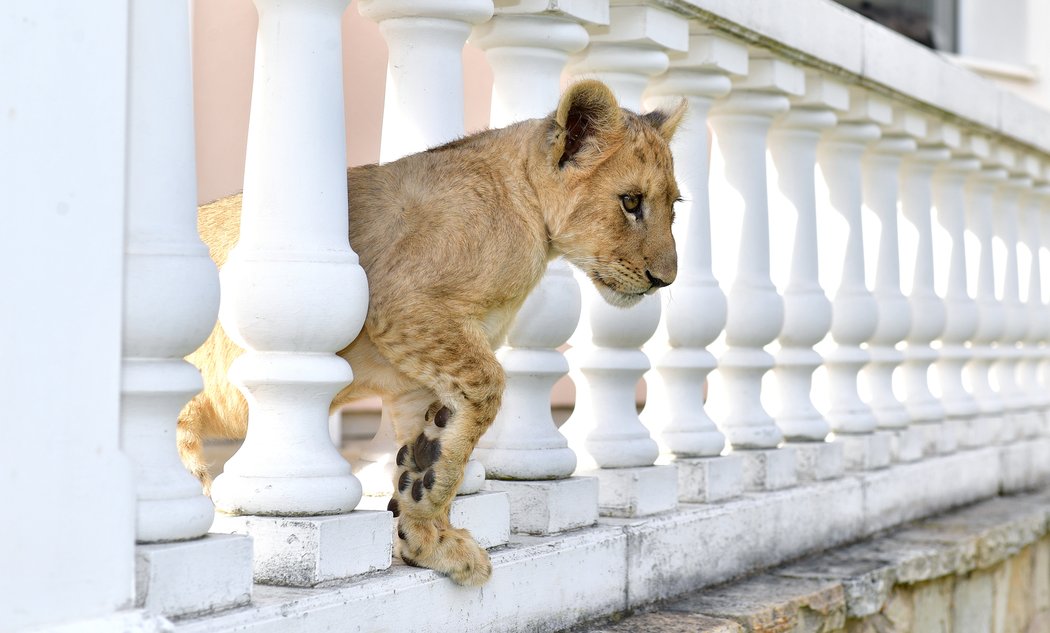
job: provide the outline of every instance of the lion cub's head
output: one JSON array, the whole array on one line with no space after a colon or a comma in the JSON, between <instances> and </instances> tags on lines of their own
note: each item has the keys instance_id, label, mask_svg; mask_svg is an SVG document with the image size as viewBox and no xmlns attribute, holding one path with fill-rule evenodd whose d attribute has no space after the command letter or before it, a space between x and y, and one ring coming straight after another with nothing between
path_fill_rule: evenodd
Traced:
<instances>
[{"instance_id":1,"label":"lion cub's head","mask_svg":"<svg viewBox=\"0 0 1050 633\"><path fill-rule=\"evenodd\" d=\"M599 81L587 80L570 85L551 119L549 137L549 159L563 181L565 198L555 226L550 227L553 246L589 276L605 300L614 305L627 307L675 280L677 269L677 259L671 227L679 191L674 178L672 156L668 144L685 111L684 101L673 112L652 112L641 116L620 108L611 90Z\"/></svg>"}]
</instances>

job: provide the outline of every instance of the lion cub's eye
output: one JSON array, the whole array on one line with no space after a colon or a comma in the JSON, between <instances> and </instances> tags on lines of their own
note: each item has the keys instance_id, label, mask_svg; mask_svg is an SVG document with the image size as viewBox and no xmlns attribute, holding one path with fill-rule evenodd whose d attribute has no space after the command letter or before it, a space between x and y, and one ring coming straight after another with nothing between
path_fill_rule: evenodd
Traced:
<instances>
[{"instance_id":1,"label":"lion cub's eye","mask_svg":"<svg viewBox=\"0 0 1050 633\"><path fill-rule=\"evenodd\" d=\"M642 194L625 194L620 196L621 204L624 211L638 217L641 215L642 208L641 210Z\"/></svg>"}]
</instances>

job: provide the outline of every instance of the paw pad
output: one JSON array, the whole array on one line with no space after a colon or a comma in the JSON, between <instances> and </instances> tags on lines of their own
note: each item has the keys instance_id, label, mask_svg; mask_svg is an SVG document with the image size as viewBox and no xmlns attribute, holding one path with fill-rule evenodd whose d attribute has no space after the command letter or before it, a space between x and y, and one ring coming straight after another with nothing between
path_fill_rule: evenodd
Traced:
<instances>
[{"instance_id":1,"label":"paw pad","mask_svg":"<svg viewBox=\"0 0 1050 633\"><path fill-rule=\"evenodd\" d=\"M391 512L396 519L400 515L400 511L399 504L396 498L391 498L386 509Z\"/></svg>"},{"instance_id":2,"label":"paw pad","mask_svg":"<svg viewBox=\"0 0 1050 633\"><path fill-rule=\"evenodd\" d=\"M438 410L435 416L434 421L435 425L439 427L439 428L443 428L447 425L448 421L451 416L451 411L448 407L442 406L440 410Z\"/></svg>"},{"instance_id":3,"label":"paw pad","mask_svg":"<svg viewBox=\"0 0 1050 633\"><path fill-rule=\"evenodd\" d=\"M417 468L421 471L428 469L437 461L441 453L441 445L439 440L435 439L431 440L421 433L415 441L413 445L413 459Z\"/></svg>"},{"instance_id":4,"label":"paw pad","mask_svg":"<svg viewBox=\"0 0 1050 633\"><path fill-rule=\"evenodd\" d=\"M403 492L412 484L411 475L407 470L400 475L398 482L398 491Z\"/></svg>"}]
</instances>

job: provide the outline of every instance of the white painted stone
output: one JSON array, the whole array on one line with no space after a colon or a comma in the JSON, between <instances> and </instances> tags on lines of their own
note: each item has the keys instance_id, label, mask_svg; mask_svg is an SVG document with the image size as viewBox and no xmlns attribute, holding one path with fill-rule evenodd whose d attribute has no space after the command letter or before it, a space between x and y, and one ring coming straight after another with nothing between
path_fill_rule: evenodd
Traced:
<instances>
[{"instance_id":1,"label":"white painted stone","mask_svg":"<svg viewBox=\"0 0 1050 633\"><path fill-rule=\"evenodd\" d=\"M835 434L865 434L873 432L878 424L870 406L861 399L859 391L859 373L872 359L864 344L874 336L879 318L879 305L867 286L864 248L862 159L866 148L882 134L877 126L866 122L872 115L867 112L859 122L842 122L825 132L818 149L819 176L828 194L818 199L818 242L821 246L820 283L832 297L832 322L830 334L817 349L823 356L827 375L823 411ZM862 113L855 112L867 97L851 94L851 111L846 117L861 117Z\"/></svg>"},{"instance_id":2,"label":"white painted stone","mask_svg":"<svg viewBox=\"0 0 1050 633\"><path fill-rule=\"evenodd\" d=\"M136 552L135 606L151 612L173 617L212 612L249 603L252 591L252 543L249 538L220 534L209 534L199 539L169 543L137 545Z\"/></svg>"},{"instance_id":3,"label":"white painted stone","mask_svg":"<svg viewBox=\"0 0 1050 633\"><path fill-rule=\"evenodd\" d=\"M890 445L891 458L894 463L917 461L923 457L924 451L925 433L920 429L913 427L889 431L891 446Z\"/></svg>"},{"instance_id":4,"label":"white painted stone","mask_svg":"<svg viewBox=\"0 0 1050 633\"><path fill-rule=\"evenodd\" d=\"M797 462L793 444L784 444L780 448L761 450L757 449L737 451L733 453L742 459L744 475L744 485L746 491L768 491L791 487L797 483L796 466Z\"/></svg>"},{"instance_id":5,"label":"white painted stone","mask_svg":"<svg viewBox=\"0 0 1050 633\"><path fill-rule=\"evenodd\" d=\"M845 463L842 444L835 442L797 442L788 444L796 456L796 470L798 481L804 483L834 479L842 476L845 469Z\"/></svg>"},{"instance_id":6,"label":"white painted stone","mask_svg":"<svg viewBox=\"0 0 1050 633\"><path fill-rule=\"evenodd\" d=\"M178 633L211 633L216 630L237 630L246 633L335 630L365 632L399 627L423 633L471 630L525 631L563 629L583 621L735 578L862 538L895 525L998 494L1000 454L997 448L982 448L784 490L749 494L723 503L698 506L683 505L675 511L647 517L601 520L599 525L549 537L515 536L511 547L493 552L494 578L482 589L458 587L437 572L397 565L387 571L312 590L306 599L302 591L262 585L255 587L252 605L205 618L188 618L177 622ZM1034 453L1045 455L1049 447L1044 443Z\"/></svg>"},{"instance_id":7,"label":"white painted stone","mask_svg":"<svg viewBox=\"0 0 1050 633\"><path fill-rule=\"evenodd\" d=\"M773 417L787 441L823 442L830 431L830 426L811 399L813 373L824 360L813 348L827 335L832 323L832 307L819 282L815 178L817 148L822 131L834 126L837 118L827 106L808 107L793 105L791 110L777 119L769 134L769 155L776 177L769 175L770 233L779 237L770 241L770 276L783 299L784 318L774 357L779 406Z\"/></svg>"},{"instance_id":8,"label":"white painted stone","mask_svg":"<svg viewBox=\"0 0 1050 633\"><path fill-rule=\"evenodd\" d=\"M671 143L677 180L683 201L676 205L677 220L672 227L679 255L678 272L673 290L662 293L663 322L646 347L654 360L654 370L646 376L647 395L643 421L654 434L662 454L688 458L720 455L725 446L725 437L705 410L704 384L709 374L717 365L715 357L707 348L720 336L726 321L726 298L712 272L710 202L708 189L710 161L708 150L710 139L706 118L713 100L729 91L731 83L718 61L716 50L734 51L731 45L714 36L694 36L691 40L701 39L708 44L715 59L690 62L679 58L666 73L650 83L644 99L647 107L673 107L684 97L688 103L688 110Z\"/></svg>"},{"instance_id":9,"label":"white painted stone","mask_svg":"<svg viewBox=\"0 0 1050 633\"><path fill-rule=\"evenodd\" d=\"M1046 459L1050 451L1050 440L1043 438L1032 440L1025 440L998 448L1000 452L1000 465L1002 481L1001 486L1003 493L1007 494L1036 488L1041 485L1045 485L1050 477L1050 460Z\"/></svg>"},{"instance_id":10,"label":"white painted stone","mask_svg":"<svg viewBox=\"0 0 1050 633\"><path fill-rule=\"evenodd\" d=\"M778 93L749 89L735 89L716 103L708 118L714 134L710 191L719 211L712 214L712 234L719 237L712 242L712 263L714 275L727 287L727 320L718 369L711 382L712 397L709 403L721 429L734 449L773 449L784 437L761 402L761 379L773 366L773 357L763 348L777 338L783 323L783 303L770 279L769 214L767 192L766 141L774 117L787 111L788 98ZM765 80L753 79L750 86L768 86Z\"/></svg>"},{"instance_id":11,"label":"white painted stone","mask_svg":"<svg viewBox=\"0 0 1050 633\"><path fill-rule=\"evenodd\" d=\"M598 480L593 477L571 477L566 479L547 481L511 481L489 480L486 484L486 490L506 493L509 500L511 533L519 534L548 535L568 530L594 525L598 519L598 507L599 489Z\"/></svg>"},{"instance_id":12,"label":"white painted stone","mask_svg":"<svg viewBox=\"0 0 1050 633\"><path fill-rule=\"evenodd\" d=\"M642 42L653 47L677 51L686 51L688 47L688 22L676 13L657 6L639 3L625 6L613 4L609 9L610 17L608 26L595 26L591 28L591 41L596 42L620 42L628 40Z\"/></svg>"},{"instance_id":13,"label":"white painted stone","mask_svg":"<svg viewBox=\"0 0 1050 633\"><path fill-rule=\"evenodd\" d=\"M891 462L891 442L892 432L877 432L879 433L853 435L847 434L834 434L832 441L841 444L844 464L847 470L873 470L887 467Z\"/></svg>"},{"instance_id":14,"label":"white painted stone","mask_svg":"<svg viewBox=\"0 0 1050 633\"><path fill-rule=\"evenodd\" d=\"M946 148L921 146L918 150L908 154L902 162L900 172L900 190L902 229L901 233L902 273L902 290L907 297L911 310L911 324L905 340L904 361L895 379L912 424L922 424L942 421L946 414L944 404L930 390L930 367L939 357L939 350L932 347L932 342L941 337L947 322L945 302L935 293L932 221L932 176L935 169L949 158L950 154Z\"/></svg>"},{"instance_id":15,"label":"white painted stone","mask_svg":"<svg viewBox=\"0 0 1050 633\"><path fill-rule=\"evenodd\" d=\"M211 532L231 534L246 534L252 536L255 583L308 587L390 567L393 531L391 513L384 511L357 511L350 514L325 516L285 517L216 515Z\"/></svg>"},{"instance_id":16,"label":"white painted stone","mask_svg":"<svg viewBox=\"0 0 1050 633\"><path fill-rule=\"evenodd\" d=\"M367 279L348 241L345 131L340 23L346 0L311 0L293 3L256 0L259 22L239 239L220 272L221 296L219 315L225 333L246 352L232 363L227 377L246 395L250 413L246 440L210 489L216 508L226 512L257 515L320 514L350 512L361 498L361 486L329 437L329 410L333 397L354 378L350 366L334 353L346 347L360 331L367 309ZM294 255L286 247L295 243Z\"/></svg>"},{"instance_id":17,"label":"white painted stone","mask_svg":"<svg viewBox=\"0 0 1050 633\"><path fill-rule=\"evenodd\" d=\"M678 472L678 500L683 503L711 503L739 496L743 491L744 463L740 455L731 453L722 456L701 458L676 458L673 462Z\"/></svg>"},{"instance_id":18,"label":"white painted stone","mask_svg":"<svg viewBox=\"0 0 1050 633\"><path fill-rule=\"evenodd\" d=\"M909 414L894 392L892 378L905 356L897 347L905 339L911 326L911 308L901 289L898 209L899 171L902 158L918 146L913 138L894 136L881 139L870 146L863 158L864 237L868 271L874 270L873 295L879 308L876 331L867 343L872 362L862 369L861 377L867 388L867 399L880 429L896 431L904 431L910 420Z\"/></svg>"},{"instance_id":19,"label":"white painted stone","mask_svg":"<svg viewBox=\"0 0 1050 633\"><path fill-rule=\"evenodd\" d=\"M511 526L510 522L511 508L509 496L504 492L482 491L474 494L457 496L452 503L449 516L452 527L468 529L481 547L488 548L506 544L510 536Z\"/></svg>"},{"instance_id":20,"label":"white painted stone","mask_svg":"<svg viewBox=\"0 0 1050 633\"><path fill-rule=\"evenodd\" d=\"M552 537L520 537L515 547L492 553L493 575L483 588L460 587L435 571L398 565L380 575L372 575L328 588L314 589L306 599L301 592L275 587L257 586L252 606L209 619L186 620L179 623L178 633L205 633L234 629L249 633L304 631L338 631L350 633L368 633L378 631L410 631L421 633L477 631L558 630L626 608L627 537L621 527L598 527Z\"/></svg>"},{"instance_id":21,"label":"white painted stone","mask_svg":"<svg viewBox=\"0 0 1050 633\"><path fill-rule=\"evenodd\" d=\"M534 14L541 13L554 14L572 18L584 22L599 24L609 24L609 4L607 0L494 0L496 13L501 15Z\"/></svg>"},{"instance_id":22,"label":"white painted stone","mask_svg":"<svg viewBox=\"0 0 1050 633\"><path fill-rule=\"evenodd\" d=\"M916 424L912 427L919 430L923 439L923 452L925 456L950 453L956 450L958 446L957 433L960 427L953 425L949 425L946 420L936 422Z\"/></svg>"},{"instance_id":23,"label":"white painted stone","mask_svg":"<svg viewBox=\"0 0 1050 633\"><path fill-rule=\"evenodd\" d=\"M599 512L600 516L623 517L639 517L673 510L677 505L677 476L676 467L672 465L647 466L646 467L598 469L577 474L596 477L599 483Z\"/></svg>"}]
</instances>

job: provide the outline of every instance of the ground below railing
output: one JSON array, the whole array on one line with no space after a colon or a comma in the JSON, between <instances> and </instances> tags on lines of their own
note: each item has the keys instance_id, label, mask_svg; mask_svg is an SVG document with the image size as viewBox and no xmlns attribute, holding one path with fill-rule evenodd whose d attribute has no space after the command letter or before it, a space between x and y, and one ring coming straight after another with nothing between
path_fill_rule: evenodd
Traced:
<instances>
[{"instance_id":1,"label":"ground below railing","mask_svg":"<svg viewBox=\"0 0 1050 633\"><path fill-rule=\"evenodd\" d=\"M681 506L673 512L637 519L603 519L597 526L551 537L515 537L509 546L491 551L495 574L481 590L459 587L432 571L401 566L327 587L304 589L256 585L252 606L176 622L176 630L184 633L321 631L411 631L419 633L442 631L555 631L720 583L857 540L916 519L1007 492L1032 489L1050 481L1050 439L1041 439L971 450L874 471L854 473L842 479L741 497L719 504Z\"/></svg>"}]
</instances>

